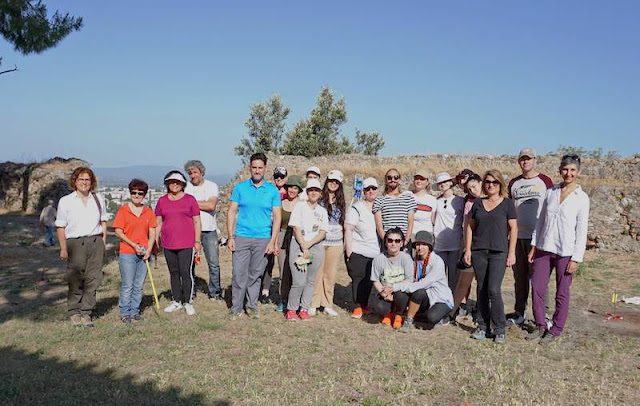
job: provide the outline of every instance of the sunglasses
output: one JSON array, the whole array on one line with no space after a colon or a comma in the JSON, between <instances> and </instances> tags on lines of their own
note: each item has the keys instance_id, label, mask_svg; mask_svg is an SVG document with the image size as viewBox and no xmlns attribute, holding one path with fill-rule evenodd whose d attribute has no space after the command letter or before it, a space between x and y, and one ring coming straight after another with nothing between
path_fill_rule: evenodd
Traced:
<instances>
[{"instance_id":1,"label":"sunglasses","mask_svg":"<svg viewBox=\"0 0 640 406\"><path fill-rule=\"evenodd\" d=\"M378 188L374 186L372 186L364 188L364 191L376 191Z\"/></svg>"},{"instance_id":2,"label":"sunglasses","mask_svg":"<svg viewBox=\"0 0 640 406\"><path fill-rule=\"evenodd\" d=\"M497 180L492 180L494 181L489 180L485 180L484 183L484 184L488 186L492 185L495 186L499 186L500 184L501 183Z\"/></svg>"},{"instance_id":3,"label":"sunglasses","mask_svg":"<svg viewBox=\"0 0 640 406\"><path fill-rule=\"evenodd\" d=\"M142 191L130 191L131 196L145 196L146 193Z\"/></svg>"},{"instance_id":4,"label":"sunglasses","mask_svg":"<svg viewBox=\"0 0 640 406\"><path fill-rule=\"evenodd\" d=\"M398 180L400 179L400 175L390 175L386 176L386 179L390 181L391 180Z\"/></svg>"},{"instance_id":5,"label":"sunglasses","mask_svg":"<svg viewBox=\"0 0 640 406\"><path fill-rule=\"evenodd\" d=\"M566 154L565 156L564 154L561 160L562 161L574 161L580 163L581 161L579 155L573 154Z\"/></svg>"},{"instance_id":6,"label":"sunglasses","mask_svg":"<svg viewBox=\"0 0 640 406\"><path fill-rule=\"evenodd\" d=\"M404 240L400 239L387 238L387 243L394 243L399 244L403 242L403 241Z\"/></svg>"},{"instance_id":7,"label":"sunglasses","mask_svg":"<svg viewBox=\"0 0 640 406\"><path fill-rule=\"evenodd\" d=\"M279 175L274 175L274 179L285 179L286 177L286 176L278 174Z\"/></svg>"},{"instance_id":8,"label":"sunglasses","mask_svg":"<svg viewBox=\"0 0 640 406\"><path fill-rule=\"evenodd\" d=\"M448 208L447 207L448 200L444 200L444 209Z\"/></svg>"}]
</instances>

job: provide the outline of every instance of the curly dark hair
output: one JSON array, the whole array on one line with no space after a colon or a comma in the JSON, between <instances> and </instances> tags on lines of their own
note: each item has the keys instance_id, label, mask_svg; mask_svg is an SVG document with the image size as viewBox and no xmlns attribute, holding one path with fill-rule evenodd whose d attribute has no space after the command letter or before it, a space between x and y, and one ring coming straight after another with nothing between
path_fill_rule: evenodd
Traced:
<instances>
[{"instance_id":1,"label":"curly dark hair","mask_svg":"<svg viewBox=\"0 0 640 406\"><path fill-rule=\"evenodd\" d=\"M329 179L324 184L322 192L322 196L319 203L323 207L327 210L329 217L331 217L333 211L336 207L340 211L341 215L340 220L340 225L344 227L344 222L346 214L346 203L344 193L343 183L338 181L339 188L334 192L335 198L335 202L331 205L330 198L330 193L328 187Z\"/></svg>"},{"instance_id":2,"label":"curly dark hair","mask_svg":"<svg viewBox=\"0 0 640 406\"><path fill-rule=\"evenodd\" d=\"M72 174L69 181L69 186L71 190L76 190L76 182L78 178L81 174L85 173L89 175L91 179L91 187L89 191L94 192L97 187L98 182L96 177L93 171L88 167L81 166L75 169Z\"/></svg>"}]
</instances>

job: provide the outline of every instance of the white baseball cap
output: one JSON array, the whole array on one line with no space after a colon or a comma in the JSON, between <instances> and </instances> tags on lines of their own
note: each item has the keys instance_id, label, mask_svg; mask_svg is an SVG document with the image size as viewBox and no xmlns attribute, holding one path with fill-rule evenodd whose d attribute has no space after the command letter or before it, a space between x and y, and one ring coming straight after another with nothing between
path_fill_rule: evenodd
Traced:
<instances>
[{"instance_id":1,"label":"white baseball cap","mask_svg":"<svg viewBox=\"0 0 640 406\"><path fill-rule=\"evenodd\" d=\"M440 172L442 173L438 173L435 178L435 183L438 184L443 182L448 181L453 179L451 175L447 172Z\"/></svg>"},{"instance_id":2,"label":"white baseball cap","mask_svg":"<svg viewBox=\"0 0 640 406\"><path fill-rule=\"evenodd\" d=\"M343 183L343 177L344 179L342 172L338 170L331 170L328 175L327 178L327 180L336 180L340 182L341 183Z\"/></svg>"},{"instance_id":3,"label":"white baseball cap","mask_svg":"<svg viewBox=\"0 0 640 406\"><path fill-rule=\"evenodd\" d=\"M372 186L377 188L378 186L377 180L375 178L371 177L367 178L363 181L363 189Z\"/></svg>"},{"instance_id":4,"label":"white baseball cap","mask_svg":"<svg viewBox=\"0 0 640 406\"><path fill-rule=\"evenodd\" d=\"M306 170L305 174L311 172L315 173L319 176L321 176L321 172L319 168L315 166L311 166Z\"/></svg>"},{"instance_id":5,"label":"white baseball cap","mask_svg":"<svg viewBox=\"0 0 640 406\"><path fill-rule=\"evenodd\" d=\"M306 186L305 190L312 189L310 188L315 188L321 190L322 190L322 187L319 180L314 178L312 178L307 180Z\"/></svg>"}]
</instances>

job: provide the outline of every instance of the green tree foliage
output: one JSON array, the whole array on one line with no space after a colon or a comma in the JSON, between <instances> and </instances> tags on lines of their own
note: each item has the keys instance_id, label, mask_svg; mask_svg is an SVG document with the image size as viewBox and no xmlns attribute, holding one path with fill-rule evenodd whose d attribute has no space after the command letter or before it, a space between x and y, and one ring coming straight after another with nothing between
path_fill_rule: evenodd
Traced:
<instances>
[{"instance_id":1,"label":"green tree foliage","mask_svg":"<svg viewBox=\"0 0 640 406\"><path fill-rule=\"evenodd\" d=\"M248 137L243 138L238 146L234 148L235 154L241 156L245 159L255 152L261 152L266 153L271 152L276 153L280 153L280 146L285 129L285 121L290 112L290 108L283 104L279 95L273 94L268 101L255 103L251 107L251 111L249 117L244 123L248 130Z\"/></svg>"},{"instance_id":2,"label":"green tree foliage","mask_svg":"<svg viewBox=\"0 0 640 406\"><path fill-rule=\"evenodd\" d=\"M281 152L291 155L300 155L308 157L340 154L341 153L353 152L353 147L347 138L341 136L339 127L347 121L346 105L342 96L337 102L330 87L324 86L317 99L316 107L312 110L308 119L301 119L287 135Z\"/></svg>"},{"instance_id":3,"label":"green tree foliage","mask_svg":"<svg viewBox=\"0 0 640 406\"><path fill-rule=\"evenodd\" d=\"M47 6L40 0L1 0L0 5L0 33L9 43L13 44L15 50L25 55L33 53L40 53L55 46L72 32L80 30L82 26L82 18L72 16L67 13L63 15L56 10L50 20L47 15Z\"/></svg>"},{"instance_id":4,"label":"green tree foliage","mask_svg":"<svg viewBox=\"0 0 640 406\"><path fill-rule=\"evenodd\" d=\"M385 146L385 142L380 133L376 132L362 132L356 128L356 144L355 149L357 153L364 155L378 155L379 151Z\"/></svg>"}]
</instances>

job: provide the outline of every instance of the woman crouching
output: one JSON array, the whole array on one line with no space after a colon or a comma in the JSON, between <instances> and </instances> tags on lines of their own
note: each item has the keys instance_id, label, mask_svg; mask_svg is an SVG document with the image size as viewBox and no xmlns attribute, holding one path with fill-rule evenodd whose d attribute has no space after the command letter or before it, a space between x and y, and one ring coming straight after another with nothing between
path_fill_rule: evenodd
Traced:
<instances>
[{"instance_id":1,"label":"woman crouching","mask_svg":"<svg viewBox=\"0 0 640 406\"><path fill-rule=\"evenodd\" d=\"M414 243L415 257L413 271L413 281L396 283L392 284L393 296L406 295L409 300L408 307L401 331L407 334L411 330L416 314L424 315L429 324L435 325L444 318L453 307L453 297L452 292L448 285L448 279L446 274L444 261L438 255L433 253L434 238L433 234L427 231L420 231L416 234Z\"/></svg>"},{"instance_id":2,"label":"woman crouching","mask_svg":"<svg viewBox=\"0 0 640 406\"><path fill-rule=\"evenodd\" d=\"M374 312L383 316L381 323L387 325L392 325L394 329L399 329L403 324L402 316L407 306L409 299L407 294L401 292L393 293L393 285L401 282L409 283L413 281L413 262L411 256L402 250L405 240L404 234L398 226L387 230L384 236L385 251L375 257L372 264L371 279L373 286L368 303Z\"/></svg>"}]
</instances>

